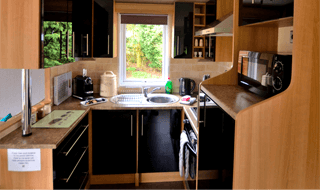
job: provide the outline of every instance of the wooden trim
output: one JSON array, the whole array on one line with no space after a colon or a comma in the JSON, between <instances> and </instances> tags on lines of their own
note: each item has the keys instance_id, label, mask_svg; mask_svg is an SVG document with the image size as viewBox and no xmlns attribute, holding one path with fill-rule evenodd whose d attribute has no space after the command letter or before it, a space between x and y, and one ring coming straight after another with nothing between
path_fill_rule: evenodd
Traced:
<instances>
[{"instance_id":1,"label":"wooden trim","mask_svg":"<svg viewBox=\"0 0 320 190\"><path fill-rule=\"evenodd\" d=\"M122 184L135 183L135 174L114 174L110 175L92 175L92 178L91 176L90 181L91 185L100 184Z\"/></svg>"},{"instance_id":2,"label":"wooden trim","mask_svg":"<svg viewBox=\"0 0 320 190\"><path fill-rule=\"evenodd\" d=\"M15 130L20 127L21 127L21 122L18 122L4 129L0 132L0 139L1 139Z\"/></svg>"},{"instance_id":3,"label":"wooden trim","mask_svg":"<svg viewBox=\"0 0 320 190\"><path fill-rule=\"evenodd\" d=\"M41 149L41 171L27 172L16 172L8 171L7 149L0 149L0 174L1 178L0 179L1 189L53 189L53 178L52 153L52 149Z\"/></svg>"},{"instance_id":4,"label":"wooden trim","mask_svg":"<svg viewBox=\"0 0 320 190\"><path fill-rule=\"evenodd\" d=\"M51 83L50 84L51 78L51 70L50 68L46 68L45 70L44 68L45 74L45 102L42 103L46 104L51 102ZM50 102L48 102L49 100Z\"/></svg>"},{"instance_id":5,"label":"wooden trim","mask_svg":"<svg viewBox=\"0 0 320 190\"><path fill-rule=\"evenodd\" d=\"M143 14L169 14L173 15L174 13L174 5L172 4L161 4L161 8L159 8L159 4L151 4L133 3L116 3L115 6L115 11L118 13L124 13Z\"/></svg>"},{"instance_id":6,"label":"wooden trim","mask_svg":"<svg viewBox=\"0 0 320 190\"><path fill-rule=\"evenodd\" d=\"M90 178L89 178L85 187L84 188L85 190L90 189Z\"/></svg>"},{"instance_id":7,"label":"wooden trim","mask_svg":"<svg viewBox=\"0 0 320 190\"><path fill-rule=\"evenodd\" d=\"M139 175L141 174L137 173L135 175L135 186L138 187L139 185L140 179Z\"/></svg>"},{"instance_id":8,"label":"wooden trim","mask_svg":"<svg viewBox=\"0 0 320 190\"><path fill-rule=\"evenodd\" d=\"M261 22L252 24L244 25L246 27L257 27L255 26L264 27L275 27L279 28L280 27L284 27L293 26L293 17L288 17L284 18L276 19L274 20Z\"/></svg>"},{"instance_id":9,"label":"wooden trim","mask_svg":"<svg viewBox=\"0 0 320 190\"><path fill-rule=\"evenodd\" d=\"M179 172L158 172L156 173L141 173L140 176L141 177L140 180L141 183L161 182L178 181L182 181L185 179L181 177L180 176Z\"/></svg>"}]
</instances>

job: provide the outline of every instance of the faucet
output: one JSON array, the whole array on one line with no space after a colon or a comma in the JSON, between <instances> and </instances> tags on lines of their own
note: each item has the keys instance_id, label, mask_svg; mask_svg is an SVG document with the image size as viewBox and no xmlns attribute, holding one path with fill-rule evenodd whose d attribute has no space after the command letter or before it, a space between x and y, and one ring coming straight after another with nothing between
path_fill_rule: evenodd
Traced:
<instances>
[{"instance_id":1,"label":"faucet","mask_svg":"<svg viewBox=\"0 0 320 190\"><path fill-rule=\"evenodd\" d=\"M157 90L160 90L162 88L158 87L154 88L150 93L148 93L148 89L151 87L144 87L143 90L144 95L147 99L147 96Z\"/></svg>"}]
</instances>

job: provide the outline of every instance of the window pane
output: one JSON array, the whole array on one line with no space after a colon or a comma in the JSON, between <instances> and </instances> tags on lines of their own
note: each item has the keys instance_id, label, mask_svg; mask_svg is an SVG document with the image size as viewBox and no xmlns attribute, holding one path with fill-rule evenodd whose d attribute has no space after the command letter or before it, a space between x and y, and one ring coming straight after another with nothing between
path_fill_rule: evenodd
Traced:
<instances>
[{"instance_id":1,"label":"window pane","mask_svg":"<svg viewBox=\"0 0 320 190\"><path fill-rule=\"evenodd\" d=\"M153 25L131 24L127 24L126 27L126 79L162 79L163 47L163 26L159 25Z\"/></svg>"}]
</instances>

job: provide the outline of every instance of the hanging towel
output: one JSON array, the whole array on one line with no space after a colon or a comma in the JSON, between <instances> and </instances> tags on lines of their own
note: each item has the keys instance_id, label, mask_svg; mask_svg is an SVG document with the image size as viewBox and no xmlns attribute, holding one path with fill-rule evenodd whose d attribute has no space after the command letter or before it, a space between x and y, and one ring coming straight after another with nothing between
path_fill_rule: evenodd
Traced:
<instances>
[{"instance_id":1,"label":"hanging towel","mask_svg":"<svg viewBox=\"0 0 320 190\"><path fill-rule=\"evenodd\" d=\"M191 154L190 157L190 176L193 180L195 178L196 172L196 160L197 160L195 155ZM189 132L191 140L191 143L197 153L197 138L195 134L191 129Z\"/></svg>"},{"instance_id":2,"label":"hanging towel","mask_svg":"<svg viewBox=\"0 0 320 190\"><path fill-rule=\"evenodd\" d=\"M189 171L189 159L190 157L189 152L189 148L187 147L187 143L190 143L188 142L187 142L184 147L185 149L185 179L187 180L188 179Z\"/></svg>"},{"instance_id":3,"label":"hanging towel","mask_svg":"<svg viewBox=\"0 0 320 190\"><path fill-rule=\"evenodd\" d=\"M179 168L180 176L183 177L183 172L184 156L185 144L189 142L188 139L187 134L186 136L186 131L183 130L180 136L180 144L179 159ZM187 146L186 148L188 149Z\"/></svg>"}]
</instances>

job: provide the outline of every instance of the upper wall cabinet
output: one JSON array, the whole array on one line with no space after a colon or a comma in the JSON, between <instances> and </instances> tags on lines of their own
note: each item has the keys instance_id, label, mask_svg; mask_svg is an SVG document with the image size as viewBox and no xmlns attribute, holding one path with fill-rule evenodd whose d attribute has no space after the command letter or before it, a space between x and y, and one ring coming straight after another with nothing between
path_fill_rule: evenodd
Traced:
<instances>
[{"instance_id":1,"label":"upper wall cabinet","mask_svg":"<svg viewBox=\"0 0 320 190\"><path fill-rule=\"evenodd\" d=\"M47 68L71 62L74 62L74 55L73 36L72 29L73 31L72 14L72 6L73 4L71 0L42 0L42 7L43 7L41 11L42 15L41 20L41 36L42 34L41 43L41 52L40 50L41 58L41 67Z\"/></svg>"},{"instance_id":2,"label":"upper wall cabinet","mask_svg":"<svg viewBox=\"0 0 320 190\"><path fill-rule=\"evenodd\" d=\"M294 0L280 0L276 1L272 0L242 0L240 1L239 20L239 26L248 25L257 23L265 21L276 20L291 17L293 16L293 8Z\"/></svg>"},{"instance_id":3,"label":"upper wall cabinet","mask_svg":"<svg viewBox=\"0 0 320 190\"><path fill-rule=\"evenodd\" d=\"M72 17L73 31L75 38L75 54L74 52L75 57L92 57L92 0L73 0L72 13Z\"/></svg>"},{"instance_id":4,"label":"upper wall cabinet","mask_svg":"<svg viewBox=\"0 0 320 190\"><path fill-rule=\"evenodd\" d=\"M174 58L192 58L192 53L193 23L193 3L189 3L177 2L175 3L175 7L174 38Z\"/></svg>"},{"instance_id":5,"label":"upper wall cabinet","mask_svg":"<svg viewBox=\"0 0 320 190\"><path fill-rule=\"evenodd\" d=\"M94 0L94 22L93 43L93 57L113 57L113 4L113 0Z\"/></svg>"}]
</instances>

